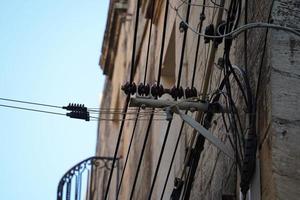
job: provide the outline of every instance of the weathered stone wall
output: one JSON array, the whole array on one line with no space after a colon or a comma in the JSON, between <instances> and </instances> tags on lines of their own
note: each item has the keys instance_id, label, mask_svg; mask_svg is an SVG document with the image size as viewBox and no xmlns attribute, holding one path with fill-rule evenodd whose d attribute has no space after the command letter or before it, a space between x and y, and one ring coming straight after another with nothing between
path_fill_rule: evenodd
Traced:
<instances>
[{"instance_id":1,"label":"weathered stone wall","mask_svg":"<svg viewBox=\"0 0 300 200\"><path fill-rule=\"evenodd\" d=\"M300 125L299 120L299 81L300 75L297 66L300 62L299 58L299 38L282 31L270 30L266 37L266 29L252 29L247 32L247 62L252 93L256 94L258 79L261 70L261 79L259 88L257 110L257 133L259 137L258 152L260 163L261 191L262 199L297 199L299 193L297 189L300 185L299 180L299 154L300 150L297 144L300 139L297 131ZM234 195L238 196L238 178L236 165L233 161L208 142L206 142L201 157L191 193L191 199L221 199L224 194ZM119 23L118 41L115 49L111 50L114 56L113 68L111 75L107 79L101 107L106 108L123 108L126 96L120 90L121 84L128 82L130 72L136 1L128 1L126 14L123 13ZM153 120L135 192L134 199L147 199L148 194L160 151L166 131L167 122ZM166 87L170 87L177 82L183 35L179 30L180 21L173 9L169 8L164 56L163 61L162 84ZM155 83L157 79L163 24L165 1L156 0L154 24L153 25L146 83ZM120 199L129 199L138 161L148 124L148 120L139 120L137 125L127 166L121 188ZM136 67L134 81L138 83L143 82L144 75L150 23L145 17L149 11L149 0L142 3L137 41ZM97 155L113 156L120 125L121 115L114 115L114 121L100 121L97 145ZM181 124L181 120L178 116L174 116L152 199L160 199L164 182ZM300 1L275 0L271 15L272 23L298 27ZM164 199L169 199L173 186L174 178L180 174L192 131L191 127L185 124L183 133L168 183ZM191 86L197 40L197 35L188 30L181 82L182 87ZM213 48L211 44L205 44L201 37L200 47L196 72L195 86L199 91L203 86L207 63ZM267 22L270 10L272 6L272 0L262 1L249 1L248 10L248 22ZM244 37L242 33L233 43L231 57L232 63L244 69ZM119 167L123 167L134 124L133 119L125 122L119 154L122 158ZM216 115L213 120L213 124L210 130L214 135L218 137L230 148L228 138L220 115ZM214 65L208 90L208 94L213 93L219 84L223 74L221 70ZM216 23L218 13L220 9L206 8L203 29L210 23ZM192 6L189 22L192 27L197 27L202 6ZM108 174L99 174L94 178L102 180L95 188L97 192L96 200L103 195ZM223 43L218 48L213 59L215 64L223 54ZM183 4L178 11L184 18L187 11L187 5ZM114 199L115 182L112 182L110 199ZM177 6L182 3L177 0L170 0L171 5ZM240 24L243 24L244 8L243 5ZM239 98L237 102L239 109L243 109L243 105L238 104ZM195 0L191 2L200 4L203 2ZM104 118L109 118L109 115L100 115ZM209 5L214 5L209 1L205 1ZM222 15L225 20L226 11ZM134 118L131 114L127 119ZM225 8L230 3L226 1Z\"/></svg>"},{"instance_id":2,"label":"weathered stone wall","mask_svg":"<svg viewBox=\"0 0 300 200\"><path fill-rule=\"evenodd\" d=\"M299 199L300 192L298 188L300 184L300 161L299 157L300 153L300 149L298 144L300 140L299 130L300 126L300 117L299 110L300 101L299 97L300 93L299 87L300 83L300 72L299 68L300 60L300 38L285 32L272 30L270 38L270 57L271 89L270 87L272 101L271 108L272 117L271 128L266 136L267 143L271 146L272 166L269 170L272 170L272 178L274 182L275 199ZM277 24L281 24L286 26L299 28L300 8L300 0L291 1L283 0L274 1L274 8L272 14L273 23Z\"/></svg>"}]
</instances>

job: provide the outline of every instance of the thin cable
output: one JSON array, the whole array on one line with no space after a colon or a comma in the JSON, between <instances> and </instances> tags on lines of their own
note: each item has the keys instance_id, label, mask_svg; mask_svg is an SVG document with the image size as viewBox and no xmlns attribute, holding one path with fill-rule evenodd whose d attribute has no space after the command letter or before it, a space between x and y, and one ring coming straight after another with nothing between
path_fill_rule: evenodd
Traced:
<instances>
[{"instance_id":1,"label":"thin cable","mask_svg":"<svg viewBox=\"0 0 300 200\"><path fill-rule=\"evenodd\" d=\"M30 111L43 113L50 114L65 116L66 116L66 114L54 112L42 110L37 109L33 109L24 107L13 106L9 105L0 104L1 107L13 108L14 109L25 110ZM97 121L130 121L138 119L141 120L149 120L149 118L142 118L144 117L148 117L144 115L140 115L138 118L134 118L120 119L115 119L105 118L90 116L91 119L95 119ZM160 121L158 120L164 121L167 119L165 118L153 118L153 120ZM93 121L95 120L90 120ZM162 114L161 116L163 116Z\"/></svg>"},{"instance_id":2,"label":"thin cable","mask_svg":"<svg viewBox=\"0 0 300 200\"><path fill-rule=\"evenodd\" d=\"M248 48L247 44L248 32L249 31L245 30L244 35L244 64L246 75L248 75L248 63L247 58L248 60L247 55ZM244 20L244 24L248 24L248 0L245 0L245 9L244 13L245 11Z\"/></svg>"},{"instance_id":3,"label":"thin cable","mask_svg":"<svg viewBox=\"0 0 300 200\"><path fill-rule=\"evenodd\" d=\"M131 64L130 83L133 81L134 75L135 57L136 45L136 41L138 29L139 14L140 6L140 1L142 0L137 0L136 10L135 27L133 42L133 46ZM114 166L116 161L119 148L123 131L123 129L125 122L126 115L123 115L123 120L121 123L121 124L117 140L117 142L114 154L112 165L113 166ZM109 192L111 182L114 170L114 168L112 167L110 171L108 182L106 190L104 199L107 200ZM127 95L124 105L124 109L123 112L125 113L127 112L128 106L130 99L130 95Z\"/></svg>"},{"instance_id":4,"label":"thin cable","mask_svg":"<svg viewBox=\"0 0 300 200\"><path fill-rule=\"evenodd\" d=\"M211 0L209 1L216 6L221 7L223 6L221 5L216 3L215 1Z\"/></svg>"},{"instance_id":5,"label":"thin cable","mask_svg":"<svg viewBox=\"0 0 300 200\"><path fill-rule=\"evenodd\" d=\"M199 7L215 8L222 9L224 9L227 13L227 9L225 8L223 8L225 7L217 4L213 4L216 6L206 5L204 3L202 4L189 3L185 0L184 2L184 0L180 0L181 2L187 5ZM178 7L177 8L178 10Z\"/></svg>"},{"instance_id":6,"label":"thin cable","mask_svg":"<svg viewBox=\"0 0 300 200\"><path fill-rule=\"evenodd\" d=\"M158 163L157 163L154 175L151 186L149 195L148 196L148 200L152 200L151 199L153 192L155 184L159 169L165 146L169 133L172 122L171 124L172 121L169 121L169 123L168 123L164 139L161 149L158 160Z\"/></svg>"},{"instance_id":7,"label":"thin cable","mask_svg":"<svg viewBox=\"0 0 300 200\"><path fill-rule=\"evenodd\" d=\"M132 132L130 141L127 152L125 161L121 176L119 186L117 189L117 195L116 199L118 199L121 188L121 187L123 180L125 172L127 165L127 164L129 157L130 151L132 146L133 140L135 134L134 134L136 129L138 120L138 115L140 114L137 114L137 117L134 123L134 125L133 132Z\"/></svg>"},{"instance_id":8,"label":"thin cable","mask_svg":"<svg viewBox=\"0 0 300 200\"><path fill-rule=\"evenodd\" d=\"M261 58L261 60L259 68L259 72L256 90L255 97L255 110L257 107L259 91L261 82L262 71L264 60L267 44L267 41L269 29L267 29L265 33L264 43L263 50ZM273 10L274 0L272 0L271 6L268 17L268 23L270 22L272 10Z\"/></svg>"},{"instance_id":9,"label":"thin cable","mask_svg":"<svg viewBox=\"0 0 300 200\"><path fill-rule=\"evenodd\" d=\"M163 58L163 55L165 42L165 38L167 22L168 12L169 4L169 0L166 0L166 4L165 11L163 30L162 37L162 42L160 51L159 66L158 74L157 79L157 85L161 84L160 83L161 73Z\"/></svg>"},{"instance_id":10,"label":"thin cable","mask_svg":"<svg viewBox=\"0 0 300 200\"><path fill-rule=\"evenodd\" d=\"M134 35L133 40L133 48L132 46L133 52L132 50L131 64L130 81L130 83L132 83L134 78L135 62L135 58L136 46L137 38L139 19L140 3L141 0L138 0L137 2L135 21Z\"/></svg>"},{"instance_id":11,"label":"thin cable","mask_svg":"<svg viewBox=\"0 0 300 200\"><path fill-rule=\"evenodd\" d=\"M20 103L34 105L48 107L57 108L62 109L64 107L51 104L37 103L39 102L26 101L14 99L8 98L4 98L0 97L0 100L4 101ZM86 109L90 112L98 112L96 113L102 112L121 113L123 112L120 112L124 109L118 108L88 108ZM136 110L136 108L128 108L128 110ZM158 112L160 111L155 111ZM146 112L145 110L144 112Z\"/></svg>"},{"instance_id":12,"label":"thin cable","mask_svg":"<svg viewBox=\"0 0 300 200\"><path fill-rule=\"evenodd\" d=\"M222 35L217 36L211 35L207 35L199 32L189 25L178 12L178 9L173 6L169 6L176 12L176 14L189 29L196 34L209 38L222 38L226 37L233 38L237 37L238 35L246 30L256 28L271 28L273 29L286 31L291 33L295 35L300 37L300 30L298 29L293 28L284 26L261 22L249 23L245 25L238 27L232 31Z\"/></svg>"},{"instance_id":13,"label":"thin cable","mask_svg":"<svg viewBox=\"0 0 300 200\"><path fill-rule=\"evenodd\" d=\"M199 35L198 35L197 39L196 54L195 52L194 66L193 71L192 82L191 86L193 89L194 85L196 68L197 67L198 59L199 49L201 36ZM203 7L202 11L200 15L200 21L199 32L201 32L203 25L203 23L205 19L205 7ZM203 6L204 4L205 6L206 0L204 0L203 2Z\"/></svg>"},{"instance_id":14,"label":"thin cable","mask_svg":"<svg viewBox=\"0 0 300 200\"><path fill-rule=\"evenodd\" d=\"M66 116L66 114L54 112L47 111L35 109L28 108L22 107L12 106L8 105L0 104L1 107L11 108L15 109L24 110L36 112L51 114L56 115Z\"/></svg>"},{"instance_id":15,"label":"thin cable","mask_svg":"<svg viewBox=\"0 0 300 200\"><path fill-rule=\"evenodd\" d=\"M184 200L189 199L191 193L192 185L192 184L194 180L195 174L197 170L201 154L204 148L205 139L206 138L199 134L195 138L196 142L192 142L193 145L195 143L192 153L189 154L192 154L192 163L189 169L189 174L190 174L187 178L185 182L186 182L187 186L186 192L183 198ZM205 129L209 129L211 125L211 122L213 118L214 114L212 113L207 113L204 118L205 119L202 119L203 126ZM225 81L222 81L221 86L220 84L219 89L222 89L224 85ZM219 95L213 99L213 102L217 102L219 98ZM201 115L197 115L198 119L196 120L201 120ZM218 15L218 19L220 19L219 17L223 16L219 13ZM224 4L224 1L222 1L222 4ZM229 11L228 13L230 13L230 8ZM196 132L195 129L194 132Z\"/></svg>"},{"instance_id":16,"label":"thin cable","mask_svg":"<svg viewBox=\"0 0 300 200\"><path fill-rule=\"evenodd\" d=\"M19 103L28 104L42 106L46 107L59 108L63 108L60 106L53 105L47 104L39 103L28 101L18 100L7 98L2 98L1 96L0 100L4 101L15 102Z\"/></svg>"},{"instance_id":17,"label":"thin cable","mask_svg":"<svg viewBox=\"0 0 300 200\"><path fill-rule=\"evenodd\" d=\"M160 167L161 161L164 151L165 147L168 137L170 129L172 122L172 118L168 123L165 135L161 149L156 167L150 190L150 192L148 196L148 200L152 200L151 199L156 181L158 173ZM184 33L182 44L181 54L179 68L177 79L177 88L179 88L180 87L182 70L183 67L184 53L186 45L187 30ZM190 10L191 4L190 6L191 0L189 0L189 3L187 9L186 19L187 23L189 22Z\"/></svg>"},{"instance_id":18,"label":"thin cable","mask_svg":"<svg viewBox=\"0 0 300 200\"><path fill-rule=\"evenodd\" d=\"M169 0L166 0L165 11L164 22L162 36L162 42L161 46L158 72L157 81L157 85L161 84L160 83L161 75L162 64L163 60L163 56L165 41L165 37L167 24L168 12L169 4ZM143 158L144 150L145 152L146 145L150 131L150 130L152 123L153 115L151 115L150 118L150 120L148 124L144 140L140 156L138 163L138 165L134 180L133 185L130 196L130 199L132 199L136 185L138 176Z\"/></svg>"},{"instance_id":19,"label":"thin cable","mask_svg":"<svg viewBox=\"0 0 300 200\"><path fill-rule=\"evenodd\" d=\"M142 161L144 152L145 150L146 145L148 136L149 136L150 129L153 121L153 115L151 115L150 118L147 128L145 138L143 144L142 149L139 160L137 170L135 176L134 181L130 195L130 199L133 199L133 197L137 181L138 176Z\"/></svg>"},{"instance_id":20,"label":"thin cable","mask_svg":"<svg viewBox=\"0 0 300 200\"><path fill-rule=\"evenodd\" d=\"M180 129L175 146L171 160L168 170L166 178L164 183L163 190L161 196L161 200L162 200L164 195L165 191L168 181L169 177L172 167L175 157L178 147L179 143L183 130L184 124L186 123L182 122ZM198 55L199 51L200 43L201 36L199 34L197 40L197 45L195 55L193 73L191 85L191 88L194 87L194 83L195 79L196 69L198 62ZM204 7L203 5L202 11L200 15L200 22L199 31L201 32L203 26L203 22L205 19L205 8L206 0L204 0L203 3ZM187 111L184 113L187 114Z\"/></svg>"},{"instance_id":21,"label":"thin cable","mask_svg":"<svg viewBox=\"0 0 300 200\"><path fill-rule=\"evenodd\" d=\"M162 200L164 195L167 184L171 170L174 160L176 153L179 143L182 133L184 125L184 122L182 122L178 137L177 136L177 140L175 146L175 147L171 160L167 174L163 188L162 192L161 197L160 199Z\"/></svg>"},{"instance_id":22,"label":"thin cable","mask_svg":"<svg viewBox=\"0 0 300 200\"><path fill-rule=\"evenodd\" d=\"M145 68L144 79L144 86L146 83L147 73L148 67L148 63L150 48L151 41L152 31L153 21L152 23L154 12L155 4L155 0L153 0L152 7L152 12L150 22L150 27L148 40L148 44L146 58Z\"/></svg>"},{"instance_id":23,"label":"thin cable","mask_svg":"<svg viewBox=\"0 0 300 200\"><path fill-rule=\"evenodd\" d=\"M122 184L124 176L128 161L132 145L138 120L139 116L140 107L139 106L138 111L134 125L133 130L127 152L125 161L120 180L119 186L117 190L117 195L116 199L118 199ZM152 3L152 12L150 22L150 27L148 41L148 45L147 50L145 67L144 80L143 82L145 86L147 75L148 67L148 63L150 48L152 31L152 27L153 23L152 23L154 12L155 4L155 0ZM151 113L157 112L153 110Z\"/></svg>"},{"instance_id":24,"label":"thin cable","mask_svg":"<svg viewBox=\"0 0 300 200\"><path fill-rule=\"evenodd\" d=\"M184 53L186 45L187 30L183 32L185 33L184 34L182 44L181 55L180 59L179 68L177 79L177 88L181 87L180 86L181 80L182 67L183 68ZM185 23L189 23L190 7L190 5L188 5L186 17L185 21L187 22ZM189 0L189 4L191 1L192 0Z\"/></svg>"},{"instance_id":25,"label":"thin cable","mask_svg":"<svg viewBox=\"0 0 300 200\"><path fill-rule=\"evenodd\" d=\"M123 115L123 117L121 123L117 140L117 142L114 154L112 165L113 167L115 164L119 148L122 135L125 122L126 115ZM108 197L109 190L110 188L110 184L112 179L113 171L114 168L112 167L110 171L108 182L106 189L105 195L104 199L106 200ZM130 95L129 94L126 98L124 105L124 109L123 112L127 112L128 104L130 99Z\"/></svg>"}]
</instances>

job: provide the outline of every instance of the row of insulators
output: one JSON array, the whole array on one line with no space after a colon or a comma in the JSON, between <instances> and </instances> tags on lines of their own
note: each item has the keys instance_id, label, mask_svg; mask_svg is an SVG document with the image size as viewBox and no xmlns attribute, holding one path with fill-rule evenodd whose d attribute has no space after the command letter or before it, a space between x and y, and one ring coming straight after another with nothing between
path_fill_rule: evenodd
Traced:
<instances>
[{"instance_id":1,"label":"row of insulators","mask_svg":"<svg viewBox=\"0 0 300 200\"><path fill-rule=\"evenodd\" d=\"M196 88L192 87L193 88L186 87L188 88L184 89L180 86L179 88L175 86L169 89L168 88L164 88L160 83L160 85L154 84L151 86L149 84L145 84L141 83L137 86L134 82L132 83L127 82L127 83L123 85L121 89L123 90L126 95L133 95L137 93L140 96L148 96L150 95L156 98L156 97L160 97L165 94L169 94L170 95L175 99L180 99L184 97L187 98L197 97L197 92Z\"/></svg>"},{"instance_id":2,"label":"row of insulators","mask_svg":"<svg viewBox=\"0 0 300 200\"><path fill-rule=\"evenodd\" d=\"M72 111L85 111L86 113L87 109L84 105L84 104L69 103L69 104L68 106L64 106L63 109L64 109Z\"/></svg>"},{"instance_id":3,"label":"row of insulators","mask_svg":"<svg viewBox=\"0 0 300 200\"><path fill-rule=\"evenodd\" d=\"M82 119L88 121L90 120L90 116L88 110L87 111L87 107L84 106L84 104L69 103L68 106L63 106L62 108L67 110L72 111L66 114L66 115L70 117L71 118Z\"/></svg>"},{"instance_id":4,"label":"row of insulators","mask_svg":"<svg viewBox=\"0 0 300 200\"><path fill-rule=\"evenodd\" d=\"M89 112L83 111L70 111L72 112L65 114L71 118L80 119L84 119L82 120L89 121L90 119L90 117Z\"/></svg>"}]
</instances>

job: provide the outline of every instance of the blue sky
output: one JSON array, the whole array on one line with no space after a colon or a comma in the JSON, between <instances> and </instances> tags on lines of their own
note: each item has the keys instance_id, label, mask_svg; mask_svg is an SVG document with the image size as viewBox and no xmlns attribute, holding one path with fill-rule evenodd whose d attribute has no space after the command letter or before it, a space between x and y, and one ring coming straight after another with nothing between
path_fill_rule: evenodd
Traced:
<instances>
[{"instance_id":1,"label":"blue sky","mask_svg":"<svg viewBox=\"0 0 300 200\"><path fill-rule=\"evenodd\" d=\"M24 100L64 106L71 102L85 104L89 107L99 107L99 100L104 82L98 63L106 20L108 5L108 0L90 0L86 1L74 0L2 0L0 6L0 97ZM95 153L97 122L87 122L60 116L11 109L0 107L0 188L1 200L51 200L56 199L56 189L59 179L71 166ZM0 101L0 104L7 104L12 105L12 103ZM18 104L18 106L30 106ZM51 109L53 111L64 111Z\"/></svg>"}]
</instances>

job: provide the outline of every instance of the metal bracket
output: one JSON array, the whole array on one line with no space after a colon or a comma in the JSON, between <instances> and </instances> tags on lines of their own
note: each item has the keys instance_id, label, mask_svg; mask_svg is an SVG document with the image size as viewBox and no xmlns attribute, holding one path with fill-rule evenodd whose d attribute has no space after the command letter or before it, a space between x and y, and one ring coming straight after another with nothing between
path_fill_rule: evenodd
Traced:
<instances>
[{"instance_id":1,"label":"metal bracket","mask_svg":"<svg viewBox=\"0 0 300 200\"><path fill-rule=\"evenodd\" d=\"M222 143L220 139L214 136L213 135L213 134L206 129L199 123L189 116L180 111L177 106L173 106L172 108L172 112L173 111L181 117L181 119L191 126L193 128L197 130L198 134L200 134L203 136L214 145L229 157L233 159L235 159L233 153Z\"/></svg>"},{"instance_id":2,"label":"metal bracket","mask_svg":"<svg viewBox=\"0 0 300 200\"><path fill-rule=\"evenodd\" d=\"M209 104L207 103L202 102L198 101L178 101L168 100L154 99L138 97L139 98L131 98L129 105L131 107L140 107L145 108L143 107L158 108L163 108L172 107L176 105L179 109L183 110L196 111L200 111L207 112L209 109Z\"/></svg>"},{"instance_id":3,"label":"metal bracket","mask_svg":"<svg viewBox=\"0 0 300 200\"><path fill-rule=\"evenodd\" d=\"M157 108L164 108L167 114L167 120L171 120L174 113L178 114L181 118L184 121L197 131L197 132L203 136L214 145L229 157L235 159L234 155L220 139L216 137L191 117L185 114L179 110L183 110L198 111L207 112L211 111L209 103L190 101L177 101L163 100L144 98L131 98L129 105L131 107L139 107L146 108L144 107ZM214 108L215 112L220 112L220 109L215 109Z\"/></svg>"}]
</instances>

